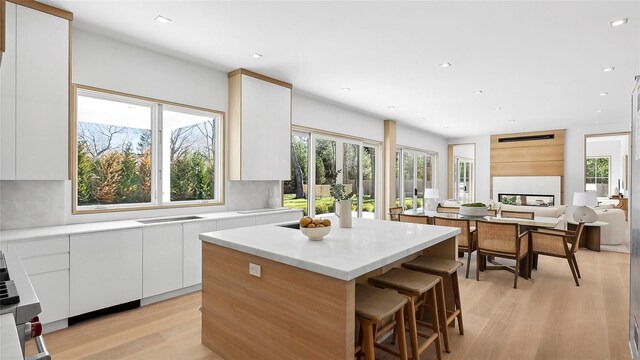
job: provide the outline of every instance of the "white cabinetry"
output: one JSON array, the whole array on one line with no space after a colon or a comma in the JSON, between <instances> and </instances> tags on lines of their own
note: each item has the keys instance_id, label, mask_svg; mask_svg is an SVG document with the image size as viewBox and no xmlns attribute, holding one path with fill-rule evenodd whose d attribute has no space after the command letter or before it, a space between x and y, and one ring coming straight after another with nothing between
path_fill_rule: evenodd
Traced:
<instances>
[{"instance_id":1,"label":"white cabinetry","mask_svg":"<svg viewBox=\"0 0 640 360\"><path fill-rule=\"evenodd\" d=\"M230 73L229 82L229 144L230 148L229 169L231 180L290 180L291 114L291 85L286 83L241 69Z\"/></svg>"},{"instance_id":2,"label":"white cabinetry","mask_svg":"<svg viewBox=\"0 0 640 360\"><path fill-rule=\"evenodd\" d=\"M7 3L7 17L6 30L7 46L0 72L2 86L0 94L2 111L1 116L2 157L0 172L0 180L68 180L68 131L69 77L69 21L43 12L11 3Z\"/></svg>"},{"instance_id":3,"label":"white cabinetry","mask_svg":"<svg viewBox=\"0 0 640 360\"><path fill-rule=\"evenodd\" d=\"M108 231L95 233L71 235L70 240L70 315L74 316L143 298L142 297L142 229L136 229Z\"/></svg>"},{"instance_id":4,"label":"white cabinetry","mask_svg":"<svg viewBox=\"0 0 640 360\"><path fill-rule=\"evenodd\" d=\"M217 221L200 221L198 222L187 222L183 224L183 287L187 287L199 284L202 282L202 242L199 238L199 234L205 232L217 231Z\"/></svg>"},{"instance_id":5,"label":"white cabinetry","mask_svg":"<svg viewBox=\"0 0 640 360\"><path fill-rule=\"evenodd\" d=\"M45 324L64 319L69 318L69 236L60 236L55 237L8 243L7 251L18 253L21 259L41 304L42 310L40 317L41 322Z\"/></svg>"},{"instance_id":6,"label":"white cabinetry","mask_svg":"<svg viewBox=\"0 0 640 360\"><path fill-rule=\"evenodd\" d=\"M183 226L180 222L179 224L161 225L150 227L144 227L143 232L143 290L142 294L144 298L164 293L182 288L183 280Z\"/></svg>"}]
</instances>

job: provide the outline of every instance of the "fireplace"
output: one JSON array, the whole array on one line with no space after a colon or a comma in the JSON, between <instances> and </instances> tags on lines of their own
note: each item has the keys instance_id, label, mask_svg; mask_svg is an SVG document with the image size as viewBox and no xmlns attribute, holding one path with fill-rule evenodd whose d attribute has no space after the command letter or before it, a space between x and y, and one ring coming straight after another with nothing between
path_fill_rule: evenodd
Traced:
<instances>
[{"instance_id":1,"label":"fireplace","mask_svg":"<svg viewBox=\"0 0 640 360\"><path fill-rule=\"evenodd\" d=\"M532 206L536 206L547 207L555 205L555 195L525 194L499 193L498 196L498 201L504 204L517 205L517 200L520 196L521 205Z\"/></svg>"},{"instance_id":2,"label":"fireplace","mask_svg":"<svg viewBox=\"0 0 640 360\"><path fill-rule=\"evenodd\" d=\"M560 176L496 176L492 178L492 199L499 202L511 204L515 204L516 197L519 195L522 205L538 206L557 206L562 203L561 192L562 181Z\"/></svg>"}]
</instances>

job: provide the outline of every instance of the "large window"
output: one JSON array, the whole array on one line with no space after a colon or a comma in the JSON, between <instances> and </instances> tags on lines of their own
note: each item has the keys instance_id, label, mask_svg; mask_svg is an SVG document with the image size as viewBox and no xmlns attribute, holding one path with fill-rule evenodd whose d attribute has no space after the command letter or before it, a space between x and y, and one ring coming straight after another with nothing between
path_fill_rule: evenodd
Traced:
<instances>
[{"instance_id":1,"label":"large window","mask_svg":"<svg viewBox=\"0 0 640 360\"><path fill-rule=\"evenodd\" d=\"M166 205L216 204L222 202L221 139L222 113L118 94L76 87L76 149L74 205L77 210L124 209Z\"/></svg>"},{"instance_id":2,"label":"large window","mask_svg":"<svg viewBox=\"0 0 640 360\"><path fill-rule=\"evenodd\" d=\"M609 197L609 187L610 181L609 177L610 157L590 157L586 159L586 175L585 182L587 191L595 191L598 197Z\"/></svg>"},{"instance_id":3,"label":"large window","mask_svg":"<svg viewBox=\"0 0 640 360\"><path fill-rule=\"evenodd\" d=\"M291 181L284 181L284 205L293 208L301 208L305 214L311 216L334 213L335 201L330 192L331 185L335 182L343 184L347 193L353 193L352 210L353 216L371 218L376 218L378 205L377 201L379 169L378 149L379 145L358 140L326 135L321 133L295 132L292 135L292 168Z\"/></svg>"}]
</instances>

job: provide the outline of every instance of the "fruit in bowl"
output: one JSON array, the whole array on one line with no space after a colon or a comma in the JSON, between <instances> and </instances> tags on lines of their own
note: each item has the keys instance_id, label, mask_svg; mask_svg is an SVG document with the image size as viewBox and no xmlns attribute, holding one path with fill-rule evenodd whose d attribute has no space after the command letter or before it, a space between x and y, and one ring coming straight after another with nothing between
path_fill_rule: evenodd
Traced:
<instances>
[{"instance_id":1,"label":"fruit in bowl","mask_svg":"<svg viewBox=\"0 0 640 360\"><path fill-rule=\"evenodd\" d=\"M311 240L321 240L330 232L331 228L331 223L329 219L313 219L309 217L303 217L299 222L301 232Z\"/></svg>"}]
</instances>

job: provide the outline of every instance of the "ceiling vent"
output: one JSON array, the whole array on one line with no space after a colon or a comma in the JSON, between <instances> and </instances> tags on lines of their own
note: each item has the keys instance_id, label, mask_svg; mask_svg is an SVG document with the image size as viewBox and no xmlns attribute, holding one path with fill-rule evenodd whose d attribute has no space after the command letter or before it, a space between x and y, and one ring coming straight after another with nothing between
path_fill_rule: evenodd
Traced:
<instances>
[{"instance_id":1,"label":"ceiling vent","mask_svg":"<svg viewBox=\"0 0 640 360\"><path fill-rule=\"evenodd\" d=\"M540 135L521 136L513 137L502 137L498 139L498 143L516 142L527 141L547 140L551 140L555 138L554 134L544 134Z\"/></svg>"}]
</instances>

